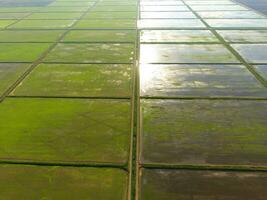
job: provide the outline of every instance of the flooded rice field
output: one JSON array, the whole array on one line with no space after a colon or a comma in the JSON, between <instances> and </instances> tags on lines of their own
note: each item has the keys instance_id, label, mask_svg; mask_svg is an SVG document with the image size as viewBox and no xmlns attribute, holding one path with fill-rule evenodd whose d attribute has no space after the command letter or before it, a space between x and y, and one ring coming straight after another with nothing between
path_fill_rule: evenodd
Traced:
<instances>
[{"instance_id":1,"label":"flooded rice field","mask_svg":"<svg viewBox=\"0 0 267 200\"><path fill-rule=\"evenodd\" d=\"M267 16L239 2L226 0L0 0L0 199L7 200L23 199L29 200L170 200L267 200ZM255 1L248 2L254 7L261 4Z\"/></svg>"}]
</instances>

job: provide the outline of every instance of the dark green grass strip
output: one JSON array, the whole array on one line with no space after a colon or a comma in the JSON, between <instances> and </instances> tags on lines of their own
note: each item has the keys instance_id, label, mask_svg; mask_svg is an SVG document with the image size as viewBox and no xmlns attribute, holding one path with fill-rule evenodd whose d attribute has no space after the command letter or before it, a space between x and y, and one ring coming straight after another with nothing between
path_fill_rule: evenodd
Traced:
<instances>
[{"instance_id":1,"label":"dark green grass strip","mask_svg":"<svg viewBox=\"0 0 267 200\"><path fill-rule=\"evenodd\" d=\"M179 100L259 100L266 101L267 99L267 97L245 97L233 96L229 97L221 96L215 97L217 96L175 96L177 97L173 96L141 96L143 100L144 99L163 99L170 100L172 99L177 100L181 99Z\"/></svg>"},{"instance_id":2,"label":"dark green grass strip","mask_svg":"<svg viewBox=\"0 0 267 200\"><path fill-rule=\"evenodd\" d=\"M0 164L15 164L13 165L20 164L27 165L46 166L62 166L81 167L89 167L108 168L116 168L121 169L127 171L127 164L121 163L107 163L89 162L85 163L81 162L53 162L35 161L25 161L17 160L19 161L9 160L0 160Z\"/></svg>"},{"instance_id":3,"label":"dark green grass strip","mask_svg":"<svg viewBox=\"0 0 267 200\"><path fill-rule=\"evenodd\" d=\"M130 97L120 97L104 96L23 96L10 95L6 97L11 98L36 98L41 99L39 98L48 99L102 99L119 100L129 100L132 98Z\"/></svg>"},{"instance_id":4,"label":"dark green grass strip","mask_svg":"<svg viewBox=\"0 0 267 200\"><path fill-rule=\"evenodd\" d=\"M230 171L262 171L267 172L267 166L259 166L241 165L180 165L172 164L154 163L144 163L143 162L142 167L146 168L155 169L182 169L187 170L185 169L192 170L211 170Z\"/></svg>"},{"instance_id":5,"label":"dark green grass strip","mask_svg":"<svg viewBox=\"0 0 267 200\"><path fill-rule=\"evenodd\" d=\"M70 27L68 28L42 28L18 28L6 29L9 31L41 31L39 30L46 31L63 30L67 31L68 30L82 30L86 31L91 30L133 30L134 32L135 28L76 28ZM191 27L175 28L176 27L162 28L157 27L153 28L139 28L139 30L267 30L267 28L248 27L244 28L238 27L229 27L219 28L221 27L215 28L207 28L209 27L203 28L189 28ZM6 30L4 29L0 30L2 31ZM79 21L78 19L77 21Z\"/></svg>"},{"instance_id":6,"label":"dark green grass strip","mask_svg":"<svg viewBox=\"0 0 267 200\"><path fill-rule=\"evenodd\" d=\"M68 43L75 44L134 44L134 42L116 41L117 42L111 41L106 41L100 42L102 41L96 42L92 42L86 41L84 42L80 41L82 42L74 41L62 41L58 43L62 43L66 44L64 43L70 44ZM15 43L15 44L19 43L26 44L30 43L32 44L41 43L45 43L49 44L50 43L54 43L52 42L0 42L1 43Z\"/></svg>"},{"instance_id":7,"label":"dark green grass strip","mask_svg":"<svg viewBox=\"0 0 267 200\"><path fill-rule=\"evenodd\" d=\"M138 165L138 141L137 143L138 137L139 116L139 63L139 49L140 43L138 27L138 21L140 18L139 4L140 4L139 0L137 2L138 7L137 8L136 31L136 33L135 60L134 70L133 77L133 97L132 101L133 107L133 111L132 138L131 156L130 177L129 196L128 200L135 200L137 195L137 191Z\"/></svg>"}]
</instances>

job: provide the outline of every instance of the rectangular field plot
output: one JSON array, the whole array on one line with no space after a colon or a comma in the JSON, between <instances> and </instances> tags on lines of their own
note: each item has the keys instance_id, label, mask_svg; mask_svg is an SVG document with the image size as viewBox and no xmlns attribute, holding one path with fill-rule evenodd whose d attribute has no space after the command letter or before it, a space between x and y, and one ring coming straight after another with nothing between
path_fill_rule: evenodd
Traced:
<instances>
[{"instance_id":1,"label":"rectangular field plot","mask_svg":"<svg viewBox=\"0 0 267 200\"><path fill-rule=\"evenodd\" d=\"M233 1L229 0L218 0L220 1L214 0L200 0L202 1L196 0L185 0L185 3L188 5L236 5Z\"/></svg>"},{"instance_id":2,"label":"rectangular field plot","mask_svg":"<svg viewBox=\"0 0 267 200\"><path fill-rule=\"evenodd\" d=\"M205 28L205 26L200 20L196 19L141 19L143 20L139 20L138 28L143 29L161 29L159 28L166 29L170 29L175 28L179 29L194 28Z\"/></svg>"},{"instance_id":3,"label":"rectangular field plot","mask_svg":"<svg viewBox=\"0 0 267 200\"><path fill-rule=\"evenodd\" d=\"M238 61L232 53L222 45L213 44L195 45L197 44L192 45L178 44L141 44L140 49L140 62L143 63L238 63Z\"/></svg>"},{"instance_id":4,"label":"rectangular field plot","mask_svg":"<svg viewBox=\"0 0 267 200\"><path fill-rule=\"evenodd\" d=\"M228 42L232 42L239 43L237 42L246 43L267 43L267 30L218 30L220 31L216 31Z\"/></svg>"},{"instance_id":5,"label":"rectangular field plot","mask_svg":"<svg viewBox=\"0 0 267 200\"><path fill-rule=\"evenodd\" d=\"M20 19L30 14L31 13L15 13L12 12L8 13L0 13L0 19L9 19L7 20L16 19Z\"/></svg>"},{"instance_id":6,"label":"rectangular field plot","mask_svg":"<svg viewBox=\"0 0 267 200\"><path fill-rule=\"evenodd\" d=\"M69 28L74 24L75 20L22 20L9 27L11 29L62 29Z\"/></svg>"},{"instance_id":7,"label":"rectangular field plot","mask_svg":"<svg viewBox=\"0 0 267 200\"><path fill-rule=\"evenodd\" d=\"M110 6L106 5L102 5L104 6L98 5L100 6L96 6L91 9L92 12L133 12L137 11L137 6L135 5L108 5Z\"/></svg>"},{"instance_id":8,"label":"rectangular field plot","mask_svg":"<svg viewBox=\"0 0 267 200\"><path fill-rule=\"evenodd\" d=\"M52 19L56 20L61 19L79 19L82 15L84 13L80 12L76 12L70 13L69 12L65 13L64 12L62 13L34 13L28 16L26 19L33 19L38 20L43 19L47 20L45 19Z\"/></svg>"},{"instance_id":9,"label":"rectangular field plot","mask_svg":"<svg viewBox=\"0 0 267 200\"><path fill-rule=\"evenodd\" d=\"M91 64L41 64L24 80L12 94L16 96L52 96L75 97L130 97L131 95L132 66L128 65L110 64L111 65Z\"/></svg>"},{"instance_id":10,"label":"rectangular field plot","mask_svg":"<svg viewBox=\"0 0 267 200\"><path fill-rule=\"evenodd\" d=\"M134 44L101 44L97 43L91 44L82 43L84 44L67 43L69 44L60 43L52 50L44 60L46 62L54 62L61 63L59 62L82 63L132 63L134 58Z\"/></svg>"},{"instance_id":11,"label":"rectangular field plot","mask_svg":"<svg viewBox=\"0 0 267 200\"><path fill-rule=\"evenodd\" d=\"M267 195L266 188L266 181L267 177L266 173L256 172L241 172L194 170L146 169L142 169L140 184L139 197L140 200L160 200L164 199L173 200L183 200L192 199L196 200L211 199L233 199L237 200L252 199L262 199Z\"/></svg>"},{"instance_id":12,"label":"rectangular field plot","mask_svg":"<svg viewBox=\"0 0 267 200\"><path fill-rule=\"evenodd\" d=\"M257 72L267 81L267 65L257 65L259 66L254 66Z\"/></svg>"},{"instance_id":13,"label":"rectangular field plot","mask_svg":"<svg viewBox=\"0 0 267 200\"><path fill-rule=\"evenodd\" d=\"M37 12L43 7L37 6L12 6L14 7L10 6L1 6L0 9L0 13L11 13L9 12L18 13L26 13Z\"/></svg>"},{"instance_id":14,"label":"rectangular field plot","mask_svg":"<svg viewBox=\"0 0 267 200\"><path fill-rule=\"evenodd\" d=\"M189 11L189 9L185 6L171 6L173 5L169 6L165 5L164 6L160 6L156 5L158 6L150 5L148 6L146 5L142 6L140 8L141 11L150 12L158 12L173 11L179 12L180 11Z\"/></svg>"},{"instance_id":15,"label":"rectangular field plot","mask_svg":"<svg viewBox=\"0 0 267 200\"><path fill-rule=\"evenodd\" d=\"M18 80L21 75L30 67L29 64L10 63L9 63L0 63L0 83L1 81L0 88L0 96L14 83Z\"/></svg>"},{"instance_id":16,"label":"rectangular field plot","mask_svg":"<svg viewBox=\"0 0 267 200\"><path fill-rule=\"evenodd\" d=\"M266 101L249 101L227 100L201 100L143 100L141 104L142 111L141 148L141 163L147 164L152 163L187 165L202 165L211 166L216 165L237 166L248 165L257 166L267 166L267 156L266 139L265 134L267 130L267 105Z\"/></svg>"},{"instance_id":17,"label":"rectangular field plot","mask_svg":"<svg viewBox=\"0 0 267 200\"><path fill-rule=\"evenodd\" d=\"M143 43L147 43L151 42L158 43L166 43L170 42L170 43L174 42L181 43L186 42L190 43L195 42L219 42L219 41L210 31L206 30L142 30L140 33L140 42Z\"/></svg>"},{"instance_id":18,"label":"rectangular field plot","mask_svg":"<svg viewBox=\"0 0 267 200\"><path fill-rule=\"evenodd\" d=\"M42 54L43 53L48 49L51 44L47 43L0 43L0 62L32 62L39 58Z\"/></svg>"},{"instance_id":19,"label":"rectangular field plot","mask_svg":"<svg viewBox=\"0 0 267 200\"><path fill-rule=\"evenodd\" d=\"M40 199L44 198L51 199L99 199L122 200L126 200L127 190L127 173L122 170L105 168L93 168L61 167L37 166L21 165L0 165L0 174L1 178L0 183L0 192L3 199Z\"/></svg>"},{"instance_id":20,"label":"rectangular field plot","mask_svg":"<svg viewBox=\"0 0 267 200\"><path fill-rule=\"evenodd\" d=\"M176 12L172 11L164 12L158 12L154 11L156 12L141 12L140 14L142 19L180 19L193 19L197 17L191 12Z\"/></svg>"},{"instance_id":21,"label":"rectangular field plot","mask_svg":"<svg viewBox=\"0 0 267 200\"><path fill-rule=\"evenodd\" d=\"M238 11L249 10L243 6L237 5L190 5L191 8L195 11Z\"/></svg>"},{"instance_id":22,"label":"rectangular field plot","mask_svg":"<svg viewBox=\"0 0 267 200\"><path fill-rule=\"evenodd\" d=\"M136 39L136 31L134 30L74 30L69 32L68 32L66 36L64 37L62 41L65 42L132 42L134 43Z\"/></svg>"},{"instance_id":23,"label":"rectangular field plot","mask_svg":"<svg viewBox=\"0 0 267 200\"><path fill-rule=\"evenodd\" d=\"M54 12L52 13L57 12L72 12L70 13L77 12L85 12L92 6L85 6L81 7L73 6L72 7L68 6L63 7L55 6L54 7L50 6L48 7L44 7L38 11L41 12Z\"/></svg>"},{"instance_id":24,"label":"rectangular field plot","mask_svg":"<svg viewBox=\"0 0 267 200\"><path fill-rule=\"evenodd\" d=\"M39 99L22 98L18 99L8 98L0 105L0 120L1 128L0 143L2 147L0 151L0 160L46 163L70 163L74 164L91 163L101 163L105 164L112 163L119 165L123 165L128 161L130 138L130 127L131 121L130 116L130 103L125 100L98 100L76 99Z\"/></svg>"},{"instance_id":25,"label":"rectangular field plot","mask_svg":"<svg viewBox=\"0 0 267 200\"><path fill-rule=\"evenodd\" d=\"M6 20L0 20L0 30L3 28L5 28L10 25L14 23L15 22L17 21L15 20L8 20L4 19Z\"/></svg>"},{"instance_id":26,"label":"rectangular field plot","mask_svg":"<svg viewBox=\"0 0 267 200\"><path fill-rule=\"evenodd\" d=\"M192 97L267 97L267 89L247 70L245 66L239 65L166 65L144 65L146 64L140 66L140 82L141 96L150 97Z\"/></svg>"},{"instance_id":27,"label":"rectangular field plot","mask_svg":"<svg viewBox=\"0 0 267 200\"><path fill-rule=\"evenodd\" d=\"M232 44L233 48L237 50L236 51L248 62L251 63L267 63L266 50L267 52L267 44Z\"/></svg>"},{"instance_id":28,"label":"rectangular field plot","mask_svg":"<svg viewBox=\"0 0 267 200\"><path fill-rule=\"evenodd\" d=\"M80 29L132 29L136 27L136 21L131 19L114 19L110 20L106 19L105 20L101 19L102 20L94 19L90 19L92 20L86 19L88 20L80 20L75 26L75 28Z\"/></svg>"},{"instance_id":29,"label":"rectangular field plot","mask_svg":"<svg viewBox=\"0 0 267 200\"><path fill-rule=\"evenodd\" d=\"M85 15L83 19L135 19L137 15L137 13L133 11L127 11L129 12L123 11L119 12L89 12L86 14Z\"/></svg>"},{"instance_id":30,"label":"rectangular field plot","mask_svg":"<svg viewBox=\"0 0 267 200\"><path fill-rule=\"evenodd\" d=\"M243 29L256 28L267 28L267 19L207 19L205 20L211 27L216 28L239 28Z\"/></svg>"},{"instance_id":31,"label":"rectangular field plot","mask_svg":"<svg viewBox=\"0 0 267 200\"><path fill-rule=\"evenodd\" d=\"M149 6L180 6L185 4L182 1L178 0L165 0L167 1L163 0L165 1L158 0L154 1L155 0L151 1L140 1L140 5Z\"/></svg>"},{"instance_id":32,"label":"rectangular field plot","mask_svg":"<svg viewBox=\"0 0 267 200\"><path fill-rule=\"evenodd\" d=\"M228 19L226 18L233 19L242 19L242 18L246 19L255 18L255 19L260 18L266 18L265 16L260 14L253 11L198 11L200 12L196 12L201 16L199 17L205 18L209 18Z\"/></svg>"},{"instance_id":33,"label":"rectangular field plot","mask_svg":"<svg viewBox=\"0 0 267 200\"><path fill-rule=\"evenodd\" d=\"M1 31L0 32L0 42L55 42L63 33L63 31L55 30L43 31L45 30L38 30L34 31L30 30L16 30L18 31L12 30L5 30Z\"/></svg>"}]
</instances>

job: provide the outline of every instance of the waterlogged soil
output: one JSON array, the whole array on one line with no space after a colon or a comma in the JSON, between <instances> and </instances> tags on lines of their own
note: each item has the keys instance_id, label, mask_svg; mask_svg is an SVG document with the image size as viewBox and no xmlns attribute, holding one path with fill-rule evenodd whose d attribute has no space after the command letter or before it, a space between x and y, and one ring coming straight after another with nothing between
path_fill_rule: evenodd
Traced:
<instances>
[{"instance_id":1,"label":"waterlogged soil","mask_svg":"<svg viewBox=\"0 0 267 200\"><path fill-rule=\"evenodd\" d=\"M160 65L144 64L140 66L140 90L141 96L150 97L202 97L267 97L267 89L249 72L245 66L239 65L176 65L178 64Z\"/></svg>"},{"instance_id":2,"label":"waterlogged soil","mask_svg":"<svg viewBox=\"0 0 267 200\"><path fill-rule=\"evenodd\" d=\"M141 163L148 163L176 164L185 165L242 165L267 166L267 150L266 145L267 141L265 135L267 128L267 121L266 117L267 111L267 103L264 101L249 101L227 100L142 100L141 106L142 110L141 150Z\"/></svg>"},{"instance_id":3,"label":"waterlogged soil","mask_svg":"<svg viewBox=\"0 0 267 200\"><path fill-rule=\"evenodd\" d=\"M175 200L187 200L193 197L194 200L213 199L229 199L240 200L263 199L267 196L266 188L267 184L266 180L267 176L266 173L256 172L234 172L198 170L190 171L192 170L179 170L157 169L141 169L140 198L142 200L160 200L164 199Z\"/></svg>"},{"instance_id":4,"label":"waterlogged soil","mask_svg":"<svg viewBox=\"0 0 267 200\"><path fill-rule=\"evenodd\" d=\"M265 53L267 50L267 44L232 44L233 48L235 48L237 52L239 52L245 60L249 63L266 63L267 61L266 53Z\"/></svg>"},{"instance_id":5,"label":"waterlogged soil","mask_svg":"<svg viewBox=\"0 0 267 200\"><path fill-rule=\"evenodd\" d=\"M6 200L21 199L56 199L125 200L136 195L139 200L186 200L190 199L203 200L225 199L237 200L266 199L266 172L256 171L267 167L267 119L266 87L267 83L266 37L267 17L231 0L144 1L130 0L126 1L20 0L0 0L0 164L0 199ZM135 161L141 167L136 170ZM138 191L131 190L136 185ZM253 170L243 171L245 167ZM134 156L137 150L138 154L135 160ZM233 168L237 171L228 171Z\"/></svg>"},{"instance_id":6,"label":"waterlogged soil","mask_svg":"<svg viewBox=\"0 0 267 200\"><path fill-rule=\"evenodd\" d=\"M168 63L166 64L173 63L237 63L239 62L231 52L222 45L218 44L206 44L202 45L194 44L190 45L182 44L141 44L140 49L140 62L143 63Z\"/></svg>"},{"instance_id":7,"label":"waterlogged soil","mask_svg":"<svg viewBox=\"0 0 267 200\"><path fill-rule=\"evenodd\" d=\"M144 30L140 32L140 41L143 43L153 42L160 43L175 42L179 43L188 42L208 42L219 42L219 41L210 31L204 30Z\"/></svg>"},{"instance_id":8,"label":"waterlogged soil","mask_svg":"<svg viewBox=\"0 0 267 200\"><path fill-rule=\"evenodd\" d=\"M254 66L256 71L267 81L267 66L265 65L257 65L259 66Z\"/></svg>"}]
</instances>

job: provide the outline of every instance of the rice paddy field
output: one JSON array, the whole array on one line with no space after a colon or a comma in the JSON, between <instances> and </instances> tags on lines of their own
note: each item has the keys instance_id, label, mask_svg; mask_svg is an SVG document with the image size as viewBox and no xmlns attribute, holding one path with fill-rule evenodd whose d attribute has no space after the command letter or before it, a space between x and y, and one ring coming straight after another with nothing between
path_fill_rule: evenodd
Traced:
<instances>
[{"instance_id":1,"label":"rice paddy field","mask_svg":"<svg viewBox=\"0 0 267 200\"><path fill-rule=\"evenodd\" d=\"M0 200L206 200L267 200L267 16L235 1L227 0L0 0Z\"/></svg>"}]
</instances>

